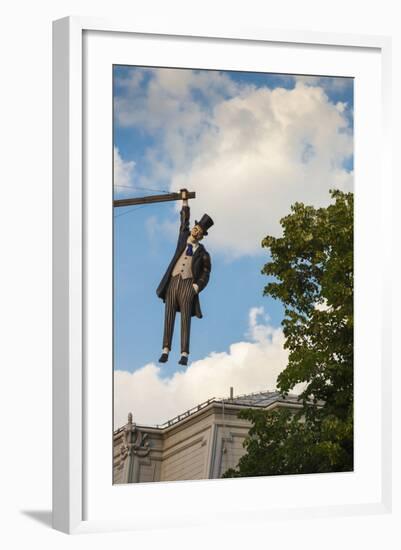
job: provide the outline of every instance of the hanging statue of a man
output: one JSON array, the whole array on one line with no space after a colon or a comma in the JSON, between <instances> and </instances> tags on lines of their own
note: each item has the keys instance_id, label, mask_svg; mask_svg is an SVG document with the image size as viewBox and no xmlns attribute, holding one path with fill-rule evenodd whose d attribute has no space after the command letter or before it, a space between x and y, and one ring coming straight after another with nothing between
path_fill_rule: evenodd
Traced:
<instances>
[{"instance_id":1,"label":"hanging statue of a man","mask_svg":"<svg viewBox=\"0 0 401 550\"><path fill-rule=\"evenodd\" d=\"M191 319L192 315L202 319L199 297L199 293L208 285L211 269L211 262L209 254L200 242L207 235L207 231L215 222L205 213L200 221L196 221L194 226L190 231L190 209L188 205L187 190L183 189L181 195L183 200L181 212L181 222L177 246L173 257L157 289L157 294L165 303L165 314L163 344L162 352L159 362L163 363L167 362L171 348L176 312L181 311L181 356L179 364L186 366L188 363Z\"/></svg>"}]
</instances>

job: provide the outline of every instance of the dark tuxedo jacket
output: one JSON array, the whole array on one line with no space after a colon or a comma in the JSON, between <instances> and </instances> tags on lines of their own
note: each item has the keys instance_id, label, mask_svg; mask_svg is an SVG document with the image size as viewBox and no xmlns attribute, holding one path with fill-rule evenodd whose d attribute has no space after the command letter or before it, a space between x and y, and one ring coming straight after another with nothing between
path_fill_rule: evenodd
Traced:
<instances>
[{"instance_id":1,"label":"dark tuxedo jacket","mask_svg":"<svg viewBox=\"0 0 401 550\"><path fill-rule=\"evenodd\" d=\"M167 288L175 265L181 255L184 251L187 245L187 240L190 235L189 223L190 217L190 207L184 206L181 211L181 222L177 246L173 257L156 291L157 295L165 302ZM192 260L192 266L193 282L199 286L199 293L207 286L209 280L211 269L211 263L210 256L203 245L199 242L198 247L194 253ZM197 293L193 302L192 315L201 318L202 314L200 306L199 295Z\"/></svg>"}]
</instances>

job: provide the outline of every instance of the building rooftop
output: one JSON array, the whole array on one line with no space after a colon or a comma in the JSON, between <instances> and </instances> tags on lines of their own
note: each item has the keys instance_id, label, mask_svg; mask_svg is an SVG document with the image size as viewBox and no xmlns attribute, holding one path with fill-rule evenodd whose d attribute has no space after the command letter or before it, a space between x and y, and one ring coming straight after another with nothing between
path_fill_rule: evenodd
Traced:
<instances>
[{"instance_id":1,"label":"building rooftop","mask_svg":"<svg viewBox=\"0 0 401 550\"><path fill-rule=\"evenodd\" d=\"M221 404L225 406L235 405L241 407L256 407L265 408L274 402L281 401L296 403L298 402L298 395L290 394L284 399L278 391L262 391L249 394L245 394L233 397L218 398L214 397L207 400L168 420L162 424L151 426L155 428L162 429L170 427L191 416L213 403ZM117 433L123 429L123 426L113 432Z\"/></svg>"},{"instance_id":2,"label":"building rooftop","mask_svg":"<svg viewBox=\"0 0 401 550\"><path fill-rule=\"evenodd\" d=\"M217 399L216 402L222 402L242 406L250 406L265 407L274 402L282 398L279 392L262 391L254 393L241 395L230 398L225 398ZM296 396L291 395L286 399L291 400Z\"/></svg>"}]
</instances>

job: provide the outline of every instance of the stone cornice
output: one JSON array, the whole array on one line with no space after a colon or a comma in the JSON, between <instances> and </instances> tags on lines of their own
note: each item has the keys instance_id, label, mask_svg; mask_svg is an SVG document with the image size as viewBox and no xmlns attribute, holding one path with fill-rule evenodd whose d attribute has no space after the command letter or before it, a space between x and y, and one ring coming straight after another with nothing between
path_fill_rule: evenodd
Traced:
<instances>
[{"instance_id":1,"label":"stone cornice","mask_svg":"<svg viewBox=\"0 0 401 550\"><path fill-rule=\"evenodd\" d=\"M266 406L256 405L250 405L240 404L233 402L229 399L223 401L219 400L213 401L203 408L179 420L171 426L160 427L141 425L137 425L137 428L153 436L158 435L162 437L166 435L172 435L177 431L181 431L184 426L188 427L213 414L222 413L224 406L224 414L235 415L242 409L256 409L271 410L275 408L284 406L289 408L298 409L303 405L294 398L286 399L279 396L276 400ZM123 426L114 432L114 437L116 437L125 430Z\"/></svg>"}]
</instances>

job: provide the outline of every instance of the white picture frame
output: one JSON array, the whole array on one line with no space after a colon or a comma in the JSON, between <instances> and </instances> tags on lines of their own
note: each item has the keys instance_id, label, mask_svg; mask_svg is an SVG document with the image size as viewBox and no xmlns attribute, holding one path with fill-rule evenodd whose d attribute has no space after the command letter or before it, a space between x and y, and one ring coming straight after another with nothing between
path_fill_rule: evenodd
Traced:
<instances>
[{"instance_id":1,"label":"white picture frame","mask_svg":"<svg viewBox=\"0 0 401 550\"><path fill-rule=\"evenodd\" d=\"M304 52L320 48L350 56L363 52L374 52L376 69L380 79L372 111L381 132L377 137L381 152L376 174L381 180L380 200L362 192L356 213L363 225L372 206L378 204L379 236L390 233L386 212L391 206L391 185L389 152L390 102L390 65L391 43L388 37L360 36L306 32L287 32L259 29L182 29L179 25L150 29L126 22L77 17L69 17L54 22L53 47L53 527L68 533L108 530L153 528L157 509L151 503L172 498L172 487L180 500L195 498L201 503L207 499L224 501L224 510L220 515L212 506L210 515L202 516L196 506L177 517L166 512L157 522L158 526L185 526L216 521L262 521L267 517L311 517L315 515L342 515L389 512L391 505L390 431L391 421L391 380L390 331L383 328L388 316L389 298L378 297L375 303L380 340L372 353L358 355L360 362L367 361L371 369L372 387L379 385L375 412L376 422L371 423L375 446L379 449L376 458L371 458L374 493L362 492L369 464L360 466L364 474L352 490L352 474L342 482L350 485L349 498L338 497L316 505L305 497L294 498L293 502L278 501L267 509L255 494L265 481L260 479L215 481L148 484L113 488L120 502L129 502L134 488L137 502L142 502L135 512L120 517L106 491L98 487L111 483L111 446L112 416L98 404L95 393L107 392L107 376L99 382L91 376L91 323L90 301L86 297L92 286L86 272L103 259L91 253L91 224L99 223L88 205L93 203L91 193L83 184L87 176L86 155L90 156L84 134L87 106L85 91L88 76L82 62L105 52L102 40L107 39L108 51L115 41L142 39L145 53L148 44L163 40L174 47L174 39L193 47L193 52L201 51L203 45L230 48L252 47L303 48ZM92 453L95 432L96 440L107 442L109 434L110 453L98 472L86 457ZM379 291L389 286L390 245L384 245L382 268L373 281ZM232 497L236 491L255 496L254 505L245 509L236 507ZM306 478L312 494L330 479L316 475L296 477ZM164 66L166 53L154 47L147 57ZM283 492L289 479L271 478L269 489ZM356 250L361 271L370 259L362 247L359 255L358 242ZM103 195L98 212L103 212L111 198L105 187L101 187ZM91 515L91 501L101 502L96 514ZM304 61L298 60L298 72L312 74L302 68ZM104 464L110 463L110 478L105 477ZM369 395L369 387L364 385L360 395ZM100 238L109 243L107 228ZM88 33L93 37L92 45L84 41ZM345 70L345 76L352 76L352 67ZM370 171L362 160L360 170ZM360 146L361 157L369 153ZM356 123L363 127L364 121L362 116ZM108 330L106 325L97 327L99 331ZM112 168L110 164L105 180L110 176ZM294 486L303 480L292 479ZM356 419L360 423L362 409ZM105 316L111 313L106 305ZM109 128L109 113L105 128ZM356 137L357 155L359 145Z\"/></svg>"}]
</instances>

